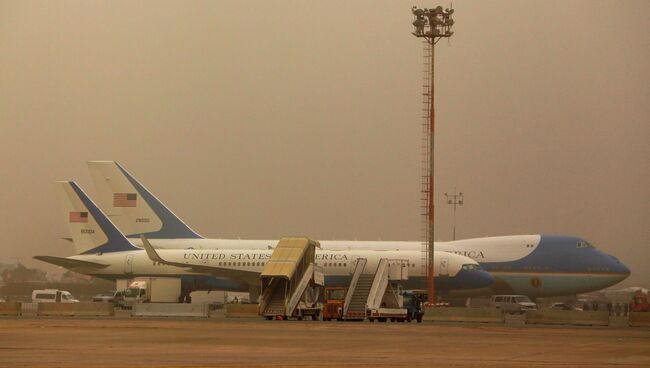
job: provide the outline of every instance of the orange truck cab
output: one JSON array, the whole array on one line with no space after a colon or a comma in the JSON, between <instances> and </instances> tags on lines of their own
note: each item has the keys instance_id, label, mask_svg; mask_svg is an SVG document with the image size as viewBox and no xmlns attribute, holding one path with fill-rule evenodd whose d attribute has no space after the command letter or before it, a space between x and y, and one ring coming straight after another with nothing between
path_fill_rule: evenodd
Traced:
<instances>
[{"instance_id":1,"label":"orange truck cab","mask_svg":"<svg viewBox=\"0 0 650 368\"><path fill-rule=\"evenodd\" d=\"M323 320L328 321L333 319L342 320L342 315L343 311L346 288L342 287L325 287L325 303L323 311Z\"/></svg>"}]
</instances>

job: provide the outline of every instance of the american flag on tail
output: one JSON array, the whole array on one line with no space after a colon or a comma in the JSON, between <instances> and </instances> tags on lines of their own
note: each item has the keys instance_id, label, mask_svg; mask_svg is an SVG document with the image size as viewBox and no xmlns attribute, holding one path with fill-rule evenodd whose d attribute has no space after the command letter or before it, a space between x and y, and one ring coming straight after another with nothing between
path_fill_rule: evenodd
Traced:
<instances>
[{"instance_id":1,"label":"american flag on tail","mask_svg":"<svg viewBox=\"0 0 650 368\"><path fill-rule=\"evenodd\" d=\"M87 223L88 221L88 212L70 212L69 215L69 222L72 223Z\"/></svg>"},{"instance_id":2,"label":"american flag on tail","mask_svg":"<svg viewBox=\"0 0 650 368\"><path fill-rule=\"evenodd\" d=\"M136 193L114 193L113 198L113 207L136 207L137 195Z\"/></svg>"}]
</instances>

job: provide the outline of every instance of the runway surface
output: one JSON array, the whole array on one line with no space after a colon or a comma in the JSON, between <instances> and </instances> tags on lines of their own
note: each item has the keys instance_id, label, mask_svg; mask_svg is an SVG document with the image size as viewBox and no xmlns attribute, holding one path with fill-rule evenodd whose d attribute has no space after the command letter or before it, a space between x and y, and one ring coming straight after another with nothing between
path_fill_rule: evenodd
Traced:
<instances>
[{"instance_id":1,"label":"runway surface","mask_svg":"<svg viewBox=\"0 0 650 368\"><path fill-rule=\"evenodd\" d=\"M644 367L650 366L650 328L610 328L517 326L478 324L466 325L460 324L446 325L427 323L361 323L294 321L266 321L255 319L156 319L2 318L0 322L0 367L208 367L343 366L366 367L389 366L422 367Z\"/></svg>"}]
</instances>

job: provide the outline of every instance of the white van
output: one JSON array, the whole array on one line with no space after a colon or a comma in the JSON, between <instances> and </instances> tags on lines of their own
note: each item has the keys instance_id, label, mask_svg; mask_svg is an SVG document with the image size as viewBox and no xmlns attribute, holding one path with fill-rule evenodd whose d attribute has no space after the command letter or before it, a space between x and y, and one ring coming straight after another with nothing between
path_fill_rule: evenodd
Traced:
<instances>
[{"instance_id":1,"label":"white van","mask_svg":"<svg viewBox=\"0 0 650 368\"><path fill-rule=\"evenodd\" d=\"M42 290L33 290L32 295L32 303L75 303L80 301L75 299L70 292L62 290L52 289L46 289Z\"/></svg>"},{"instance_id":2,"label":"white van","mask_svg":"<svg viewBox=\"0 0 650 368\"><path fill-rule=\"evenodd\" d=\"M522 314L527 310L536 310L537 306L531 299L524 295L494 295L491 300L491 303L494 308L501 310L506 313L515 314L515 313Z\"/></svg>"}]
</instances>

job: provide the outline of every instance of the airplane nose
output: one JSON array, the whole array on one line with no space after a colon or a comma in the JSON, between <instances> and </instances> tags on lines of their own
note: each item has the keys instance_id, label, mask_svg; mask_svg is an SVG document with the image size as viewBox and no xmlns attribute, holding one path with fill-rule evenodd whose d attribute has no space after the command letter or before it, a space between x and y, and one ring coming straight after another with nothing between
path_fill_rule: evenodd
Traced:
<instances>
[{"instance_id":1,"label":"airplane nose","mask_svg":"<svg viewBox=\"0 0 650 368\"><path fill-rule=\"evenodd\" d=\"M489 272L482 270L477 270L479 271L475 271L478 273L477 278L477 284L480 284L479 288L485 288L491 286L496 280Z\"/></svg>"},{"instance_id":2,"label":"airplane nose","mask_svg":"<svg viewBox=\"0 0 650 368\"><path fill-rule=\"evenodd\" d=\"M614 264L612 268L616 271L613 271L623 276L625 276L626 279L631 273L630 269L624 264L621 261L614 257L611 258L614 258Z\"/></svg>"},{"instance_id":3,"label":"airplane nose","mask_svg":"<svg viewBox=\"0 0 650 368\"><path fill-rule=\"evenodd\" d=\"M627 266L622 263L624 262L619 261L618 263L617 272L623 275L627 278L632 272Z\"/></svg>"},{"instance_id":4,"label":"airplane nose","mask_svg":"<svg viewBox=\"0 0 650 368\"><path fill-rule=\"evenodd\" d=\"M452 279L448 279L449 284L446 288L453 289L479 289L489 287L495 282L495 278L488 272L480 268L469 270L463 269ZM440 283L445 282L446 278L441 278Z\"/></svg>"}]
</instances>

